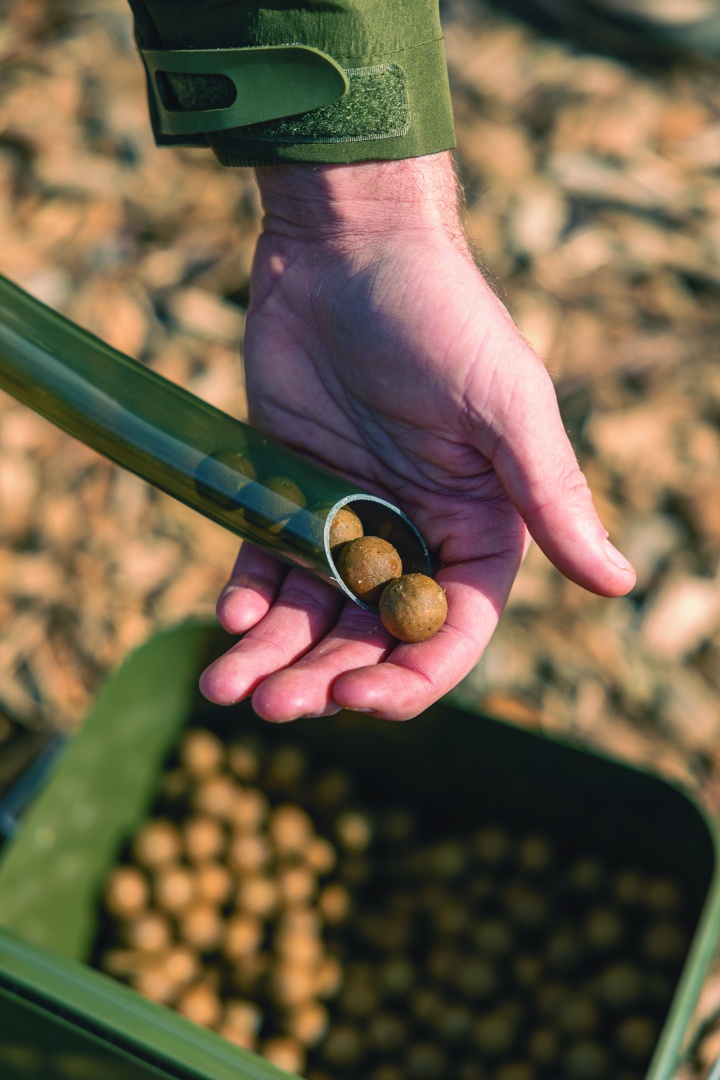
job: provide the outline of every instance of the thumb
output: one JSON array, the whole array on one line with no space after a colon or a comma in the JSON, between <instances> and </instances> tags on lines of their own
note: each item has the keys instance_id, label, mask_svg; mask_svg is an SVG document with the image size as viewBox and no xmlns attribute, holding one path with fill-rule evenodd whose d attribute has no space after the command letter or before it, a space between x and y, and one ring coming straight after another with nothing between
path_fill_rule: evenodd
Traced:
<instances>
[{"instance_id":1,"label":"thumb","mask_svg":"<svg viewBox=\"0 0 720 1080\"><path fill-rule=\"evenodd\" d=\"M635 571L625 557L612 545L595 509L589 487L564 429L553 385L542 362L526 347L512 382L512 392L504 395L505 406L503 416L494 424L497 439L492 455L493 464L515 506L524 519L529 531L544 553L565 576L588 590L604 596L620 596L628 593L635 583Z\"/></svg>"}]
</instances>

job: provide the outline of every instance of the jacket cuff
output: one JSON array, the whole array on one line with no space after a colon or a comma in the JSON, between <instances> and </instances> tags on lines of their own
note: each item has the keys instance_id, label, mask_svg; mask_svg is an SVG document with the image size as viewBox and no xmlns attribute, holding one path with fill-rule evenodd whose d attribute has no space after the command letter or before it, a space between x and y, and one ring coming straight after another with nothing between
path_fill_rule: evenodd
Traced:
<instances>
[{"instance_id":1,"label":"jacket cuff","mask_svg":"<svg viewBox=\"0 0 720 1080\"><path fill-rule=\"evenodd\" d=\"M266 1L206 0L202 5L192 0L130 0L135 16L136 37L146 69L151 118L157 145L210 145L222 166L256 166L295 162L326 163L400 159L435 153L455 146L446 63L436 0L364 0L335 0L330 9L318 0L298 1L293 9L272 10ZM292 91L292 70L277 66L277 79L266 73L265 90L249 69L251 63L263 68L283 59L283 49L288 54L315 51L338 71L340 92L322 95L306 79L301 93ZM268 99L274 97L283 107L268 111ZM215 63L203 72L203 63Z\"/></svg>"}]
</instances>

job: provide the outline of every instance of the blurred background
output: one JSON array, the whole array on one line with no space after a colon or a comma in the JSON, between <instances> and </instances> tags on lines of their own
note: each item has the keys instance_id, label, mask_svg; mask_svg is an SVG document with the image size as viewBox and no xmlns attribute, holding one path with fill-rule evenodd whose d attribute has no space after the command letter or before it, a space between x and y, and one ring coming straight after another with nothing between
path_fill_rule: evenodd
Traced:
<instances>
[{"instance_id":1,"label":"blurred background","mask_svg":"<svg viewBox=\"0 0 720 1080\"><path fill-rule=\"evenodd\" d=\"M720 808L720 64L645 24L604 17L600 2L450 0L442 5L470 237L494 284L554 377L563 415L611 537L639 569L638 587L625 600L600 600L564 580L534 548L517 580L507 612L481 664L457 692L460 701L523 725L576 739L679 781L714 813ZM147 117L144 81L124 0L7 0L0 10L0 272L118 348L230 413L243 417L246 403L239 354L260 205L250 170L221 170L207 151L155 149ZM77 728L106 673L158 628L192 616L210 616L236 553L233 537L98 457L4 395L0 397L0 791L52 734ZM703 1077L720 1050L720 970L716 967L704 990L685 1077Z\"/></svg>"}]
</instances>

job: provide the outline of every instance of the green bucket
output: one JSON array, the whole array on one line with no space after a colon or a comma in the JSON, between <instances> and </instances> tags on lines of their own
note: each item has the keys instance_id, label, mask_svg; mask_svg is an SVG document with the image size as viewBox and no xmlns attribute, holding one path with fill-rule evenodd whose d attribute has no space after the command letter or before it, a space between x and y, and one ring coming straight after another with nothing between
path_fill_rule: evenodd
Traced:
<instances>
[{"instance_id":1,"label":"green bucket","mask_svg":"<svg viewBox=\"0 0 720 1080\"><path fill-rule=\"evenodd\" d=\"M107 873L152 804L160 771L190 717L233 733L262 725L247 704L224 710L199 702L195 684L204 663L222 647L216 630L204 625L189 625L161 633L132 655L105 687L79 735L73 741L0 859L0 1075L5 1080L136 1080L157 1077L203 1080L265 1080L286 1075L258 1056L238 1048L87 966L100 916L98 899ZM527 828L546 830L579 848L649 866L682 882L695 920L691 945L646 1080L670 1080L678 1062L697 996L717 939L720 908L716 828L686 794L661 779L606 758L441 703L406 725L393 724L351 713L295 723L292 738L327 763L346 768L377 791L432 810L435 827L446 835L489 817ZM263 724L264 740L287 740L287 728Z\"/></svg>"}]
</instances>

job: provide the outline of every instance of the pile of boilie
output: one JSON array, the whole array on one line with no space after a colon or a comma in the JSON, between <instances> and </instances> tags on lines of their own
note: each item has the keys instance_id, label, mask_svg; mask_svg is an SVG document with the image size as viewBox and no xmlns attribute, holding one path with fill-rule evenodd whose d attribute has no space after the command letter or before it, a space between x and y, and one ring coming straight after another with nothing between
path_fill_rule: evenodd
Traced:
<instances>
[{"instance_id":1,"label":"pile of boilie","mask_svg":"<svg viewBox=\"0 0 720 1080\"><path fill-rule=\"evenodd\" d=\"M105 921L96 945L96 964L144 994L306 1080L644 1080L690 943L688 898L679 882L658 871L612 861L545 833L481 819L450 835L437 830L433 808L379 800L376 791L361 790L348 771L318 763L298 744L237 737L227 746L209 730L190 728L163 778L152 816L128 842L125 863L111 871L105 890Z\"/></svg>"}]
</instances>

